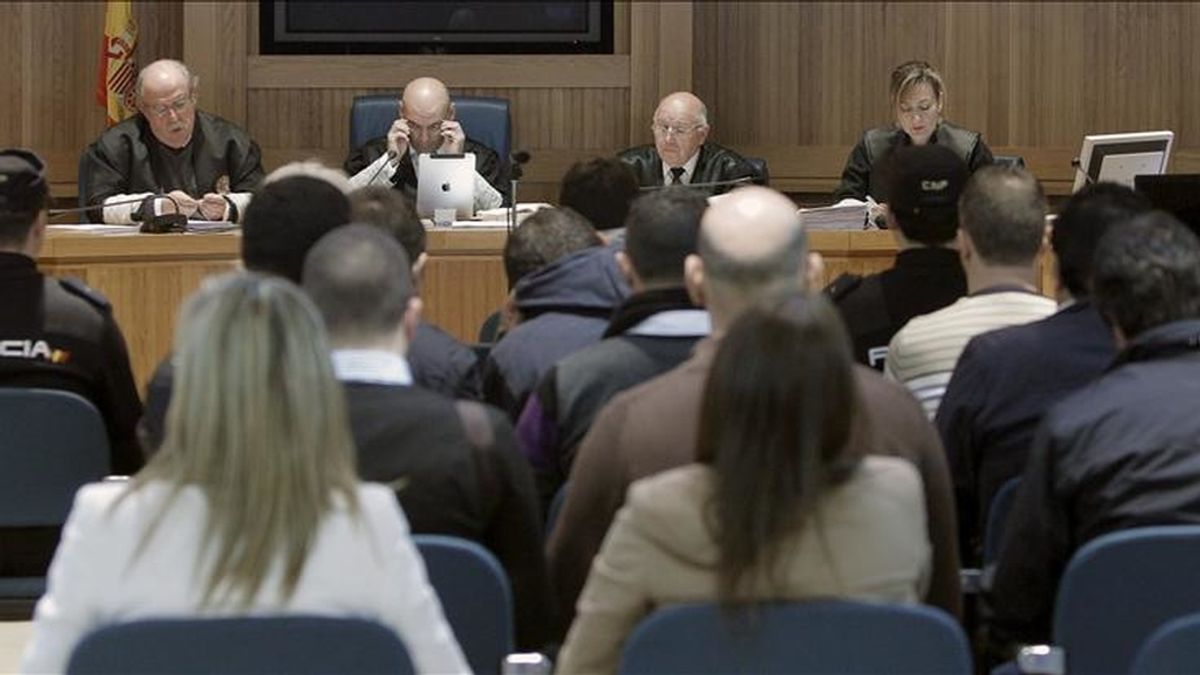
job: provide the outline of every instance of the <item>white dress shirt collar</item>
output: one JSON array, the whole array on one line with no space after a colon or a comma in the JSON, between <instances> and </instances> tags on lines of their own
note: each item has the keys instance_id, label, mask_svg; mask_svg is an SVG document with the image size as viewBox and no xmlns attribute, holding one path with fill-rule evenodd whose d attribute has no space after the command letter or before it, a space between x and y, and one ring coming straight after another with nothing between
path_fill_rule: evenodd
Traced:
<instances>
[{"instance_id":1,"label":"white dress shirt collar","mask_svg":"<svg viewBox=\"0 0 1200 675\"><path fill-rule=\"evenodd\" d=\"M681 183L688 184L692 182L694 173L698 163L700 149L697 150L690 159L683 165L684 171L680 179ZM671 168L666 165L666 163L662 163L663 181L664 186L672 184L672 177Z\"/></svg>"},{"instance_id":2,"label":"white dress shirt collar","mask_svg":"<svg viewBox=\"0 0 1200 675\"><path fill-rule=\"evenodd\" d=\"M331 357L335 375L339 381L389 385L410 386L413 382L410 366L404 357L389 351L373 349L339 349L332 352Z\"/></svg>"}]
</instances>

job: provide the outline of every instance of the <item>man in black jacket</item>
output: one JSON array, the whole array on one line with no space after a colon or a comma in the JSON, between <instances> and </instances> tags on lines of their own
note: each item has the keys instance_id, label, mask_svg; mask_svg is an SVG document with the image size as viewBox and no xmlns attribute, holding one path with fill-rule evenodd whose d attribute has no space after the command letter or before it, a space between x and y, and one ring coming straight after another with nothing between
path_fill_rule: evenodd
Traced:
<instances>
[{"instance_id":1,"label":"man in black jacket","mask_svg":"<svg viewBox=\"0 0 1200 675\"><path fill-rule=\"evenodd\" d=\"M1120 353L1106 374L1049 409L1037 434L1008 523L990 597L995 610L991 639L994 647L1049 640L1057 586L1071 556L1087 542L1109 532L1142 526L1200 523L1200 418L1195 411L1200 394L1200 240L1171 216L1155 211L1111 229L1100 242L1095 255L1092 292L1100 312L1110 324Z\"/></svg>"},{"instance_id":2,"label":"man in black jacket","mask_svg":"<svg viewBox=\"0 0 1200 675\"><path fill-rule=\"evenodd\" d=\"M654 145L644 145L622 151L617 156L633 168L641 186L648 187L678 184L708 184L716 182L729 182L741 179L748 183L757 177L757 172L738 153L706 140L710 131L706 106L699 98L688 92L675 92L662 99L654 115L651 127L655 140ZM721 194L735 186L727 184L705 188L709 194Z\"/></svg>"},{"instance_id":3,"label":"man in black jacket","mask_svg":"<svg viewBox=\"0 0 1200 675\"><path fill-rule=\"evenodd\" d=\"M992 499L1006 481L1019 475L1026 463L1034 433L1046 411L1055 403L1102 374L1117 354L1112 334L1090 295L1094 250L1100 238L1112 227L1131 220L1151 208L1145 197L1122 185L1098 182L1075 194L1055 221L1051 241L1058 265L1060 310L1044 320L985 333L972 339L959 359L935 419L945 447L955 485L963 559L973 565L981 553L983 529Z\"/></svg>"},{"instance_id":4,"label":"man in black jacket","mask_svg":"<svg viewBox=\"0 0 1200 675\"><path fill-rule=\"evenodd\" d=\"M616 394L672 369L690 357L696 341L710 333L709 313L694 303L684 284L684 260L695 252L700 220L707 206L707 198L693 190L670 188L644 195L633 203L627 222L625 249L616 253L618 263L634 293L617 308L601 341L566 357L552 366L528 399L517 426L519 444L533 468L544 509L567 478L577 448L600 409Z\"/></svg>"},{"instance_id":5,"label":"man in black jacket","mask_svg":"<svg viewBox=\"0 0 1200 675\"><path fill-rule=\"evenodd\" d=\"M142 407L130 368L126 344L106 298L77 279L53 279L38 272L36 259L45 237L48 188L40 158L25 150L0 150L0 387L53 389L73 392L94 403L106 425L113 473L133 474L145 463L134 432ZM0 530L0 575L34 576L45 574L59 537L58 527L32 527Z\"/></svg>"},{"instance_id":6,"label":"man in black jacket","mask_svg":"<svg viewBox=\"0 0 1200 675\"><path fill-rule=\"evenodd\" d=\"M508 180L503 170L505 164L494 150L466 137L461 125L455 118L455 109L445 84L435 78L421 77L407 84L398 105L398 115L385 136L373 139L351 152L344 165L354 187L380 184L393 186L416 200L417 186L416 162L420 154L451 154L474 153L476 167L474 201L475 211L499 207L506 201Z\"/></svg>"},{"instance_id":7,"label":"man in black jacket","mask_svg":"<svg viewBox=\"0 0 1200 675\"><path fill-rule=\"evenodd\" d=\"M345 384L352 431L356 441L359 475L365 480L392 484L413 532L453 535L476 541L490 549L507 571L514 591L518 646L523 649L540 649L548 623L546 579L541 548L541 527L532 478L516 447L511 427L499 412L474 402L456 401L414 386L405 353L419 319L420 301L415 295L405 252L395 240L372 225L352 225L330 232L310 250L304 266L303 287L321 313L330 335L335 375Z\"/></svg>"}]
</instances>

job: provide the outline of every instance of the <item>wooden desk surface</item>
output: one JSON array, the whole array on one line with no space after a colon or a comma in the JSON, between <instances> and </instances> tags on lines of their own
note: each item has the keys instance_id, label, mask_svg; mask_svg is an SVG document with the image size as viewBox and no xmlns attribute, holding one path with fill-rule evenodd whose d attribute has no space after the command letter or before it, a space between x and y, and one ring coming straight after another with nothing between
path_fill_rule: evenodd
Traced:
<instances>
[{"instance_id":1,"label":"wooden desk surface","mask_svg":"<svg viewBox=\"0 0 1200 675\"><path fill-rule=\"evenodd\" d=\"M78 277L107 296L128 343L135 377L144 384L155 366L170 350L177 313L182 302L207 276L240 268L240 233L186 234L109 234L93 231L73 231L51 228L39 259L39 267L47 274ZM475 342L478 328L486 316L501 306L508 291L501 257L507 234L504 229L428 230L427 247L429 258L420 287L427 319L465 342ZM826 282L845 272L863 274L885 269L893 263L897 245L887 231L814 231L809 234L810 248L824 255ZM1050 290L1047 267L1042 287Z\"/></svg>"}]
</instances>

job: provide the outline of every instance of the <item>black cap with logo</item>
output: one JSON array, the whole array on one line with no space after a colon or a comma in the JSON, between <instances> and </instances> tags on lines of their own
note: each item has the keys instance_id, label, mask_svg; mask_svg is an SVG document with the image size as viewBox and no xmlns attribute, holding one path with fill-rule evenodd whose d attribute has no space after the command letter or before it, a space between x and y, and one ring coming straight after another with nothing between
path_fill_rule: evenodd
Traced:
<instances>
[{"instance_id":1,"label":"black cap with logo","mask_svg":"<svg viewBox=\"0 0 1200 675\"><path fill-rule=\"evenodd\" d=\"M932 144L919 146L901 146L888 155L884 168L885 202L900 224L919 222L926 226L951 227L957 222L957 201L969 177L969 170L965 162L953 151L943 146Z\"/></svg>"},{"instance_id":2,"label":"black cap with logo","mask_svg":"<svg viewBox=\"0 0 1200 675\"><path fill-rule=\"evenodd\" d=\"M48 188L44 174L45 165L37 155L30 151L22 149L0 149L0 212L11 213L20 213L37 212L45 207L48 194Z\"/></svg>"}]
</instances>

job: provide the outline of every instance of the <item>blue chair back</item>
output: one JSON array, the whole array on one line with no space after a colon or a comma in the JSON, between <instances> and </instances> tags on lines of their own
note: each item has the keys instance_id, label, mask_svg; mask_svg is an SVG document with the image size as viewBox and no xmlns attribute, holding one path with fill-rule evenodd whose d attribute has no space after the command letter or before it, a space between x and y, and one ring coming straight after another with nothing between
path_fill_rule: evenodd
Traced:
<instances>
[{"instance_id":1,"label":"blue chair back","mask_svg":"<svg viewBox=\"0 0 1200 675\"><path fill-rule=\"evenodd\" d=\"M1146 640L1135 658L1130 675L1175 675L1181 673L1200 673L1200 614L1192 614L1168 622L1158 629Z\"/></svg>"},{"instance_id":2,"label":"blue chair back","mask_svg":"<svg viewBox=\"0 0 1200 675\"><path fill-rule=\"evenodd\" d=\"M1014 477L1005 482L993 497L988 509L984 533L983 554L983 561L984 567L998 559L1008 518L1015 503L1016 497L1020 484L1020 477Z\"/></svg>"},{"instance_id":3,"label":"blue chair back","mask_svg":"<svg viewBox=\"0 0 1200 675\"><path fill-rule=\"evenodd\" d=\"M1025 168L1026 164L1022 156L1010 155L994 155L993 160L994 164L1010 167L1019 168Z\"/></svg>"},{"instance_id":4,"label":"blue chair back","mask_svg":"<svg viewBox=\"0 0 1200 675\"><path fill-rule=\"evenodd\" d=\"M509 101L501 98L464 96L452 96L456 115L468 137L489 147L497 152L503 165L508 165L511 149L511 129ZM396 117L398 94L356 96L352 104L350 123L350 149L357 148L369 140L385 135Z\"/></svg>"},{"instance_id":5,"label":"blue chair back","mask_svg":"<svg viewBox=\"0 0 1200 675\"><path fill-rule=\"evenodd\" d=\"M67 667L69 675L93 675L123 673L129 675L204 674L211 673L244 674L289 673L301 675L335 673L347 674L390 673L404 674L415 672L404 644L390 628L364 619L306 616L241 618L142 620L108 626L86 636L74 650Z\"/></svg>"},{"instance_id":6,"label":"blue chair back","mask_svg":"<svg viewBox=\"0 0 1200 675\"><path fill-rule=\"evenodd\" d=\"M1065 649L1068 671L1073 673L1128 672L1139 647L1150 634L1171 619L1200 611L1200 526L1182 525L1137 528L1104 535L1084 545L1072 558L1063 576L1056 601L1054 621L1054 642Z\"/></svg>"},{"instance_id":7,"label":"blue chair back","mask_svg":"<svg viewBox=\"0 0 1200 675\"><path fill-rule=\"evenodd\" d=\"M103 479L110 471L109 443L103 419L93 404L79 395L65 391L42 389L0 388L0 493L0 527L56 526L64 522L71 508L76 490L85 483Z\"/></svg>"},{"instance_id":8,"label":"blue chair back","mask_svg":"<svg viewBox=\"0 0 1200 675\"><path fill-rule=\"evenodd\" d=\"M973 671L967 639L958 624L942 611L930 607L824 600L807 602L753 605L751 615L725 616L719 606L711 603L673 606L656 612L641 623L627 639L619 672L625 675L727 673L793 673L798 675L836 673L955 673L966 675Z\"/></svg>"},{"instance_id":9,"label":"blue chair back","mask_svg":"<svg viewBox=\"0 0 1200 675\"><path fill-rule=\"evenodd\" d=\"M459 538L439 535L415 535L413 539L424 559L429 579L438 595L445 615L474 673L499 673L504 658L514 650L513 602L509 579L496 558L479 544Z\"/></svg>"}]
</instances>

